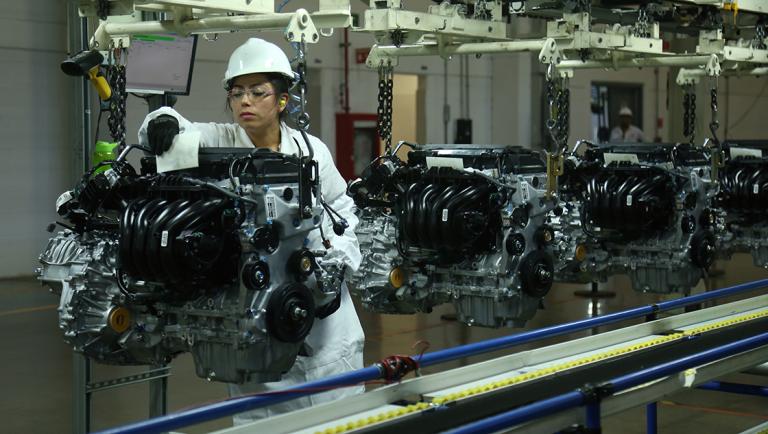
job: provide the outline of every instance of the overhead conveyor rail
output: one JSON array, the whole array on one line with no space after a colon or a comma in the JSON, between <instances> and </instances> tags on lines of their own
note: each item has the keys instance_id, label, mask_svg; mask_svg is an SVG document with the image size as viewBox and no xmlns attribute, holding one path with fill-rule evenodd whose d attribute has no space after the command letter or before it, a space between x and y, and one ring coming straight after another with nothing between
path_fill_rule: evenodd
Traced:
<instances>
[{"instance_id":1,"label":"overhead conveyor rail","mask_svg":"<svg viewBox=\"0 0 768 434\"><path fill-rule=\"evenodd\" d=\"M673 342L704 342L691 336L718 336L705 348L696 346L682 357L717 347L731 333L754 335L765 329L764 319L768 314L768 296L760 296L746 300L653 321L597 335L507 356L482 363L409 380L370 392L360 397L302 410L300 418L294 413L269 419L252 426L270 432L294 432L306 428L315 431L350 423L370 426L422 414L488 393L497 393L507 388L557 377L562 368L577 368L641 350L647 355L647 349L656 346L665 347ZM768 278L692 296L587 319L424 354L421 358L415 356L422 368L457 359L512 347L545 339L639 318L653 318L660 313L725 297L742 294L767 287ZM383 378L380 368L375 365L357 371L295 386L270 395L242 397L104 431L111 433L163 432L257 408L264 407L336 387L342 387ZM739 364L731 365L706 380L768 361L768 352ZM412 402L405 406L391 406L396 402L415 396L425 395L425 402ZM671 362L667 357L662 363Z\"/></svg>"}]
</instances>

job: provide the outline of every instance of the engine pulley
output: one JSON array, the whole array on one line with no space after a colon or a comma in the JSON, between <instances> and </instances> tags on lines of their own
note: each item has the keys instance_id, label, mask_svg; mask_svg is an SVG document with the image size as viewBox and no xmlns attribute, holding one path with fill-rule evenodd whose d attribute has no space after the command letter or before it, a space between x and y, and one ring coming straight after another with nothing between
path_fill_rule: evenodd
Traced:
<instances>
[{"instance_id":1,"label":"engine pulley","mask_svg":"<svg viewBox=\"0 0 768 434\"><path fill-rule=\"evenodd\" d=\"M554 268L552 256L541 250L534 250L524 257L521 266L520 271L522 290L528 294L535 297L542 297L546 295L551 288L554 277Z\"/></svg>"},{"instance_id":2,"label":"engine pulley","mask_svg":"<svg viewBox=\"0 0 768 434\"><path fill-rule=\"evenodd\" d=\"M307 287L298 283L294 283L279 287L271 296L267 306L267 323L269 332L277 339L284 342L298 342L305 338L311 329L315 318L315 304L311 293Z\"/></svg>"},{"instance_id":3,"label":"engine pulley","mask_svg":"<svg viewBox=\"0 0 768 434\"><path fill-rule=\"evenodd\" d=\"M242 279L246 286L247 287L252 290L261 290L267 288L270 282L270 273L268 264L262 261L255 262L249 263L243 267L242 275Z\"/></svg>"}]
</instances>

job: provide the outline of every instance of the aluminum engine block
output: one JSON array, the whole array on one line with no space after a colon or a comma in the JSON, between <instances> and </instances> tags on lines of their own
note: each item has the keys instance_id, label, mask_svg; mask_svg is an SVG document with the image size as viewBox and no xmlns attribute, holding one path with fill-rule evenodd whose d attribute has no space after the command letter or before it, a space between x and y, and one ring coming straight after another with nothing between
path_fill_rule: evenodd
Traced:
<instances>
[{"instance_id":1,"label":"aluminum engine block","mask_svg":"<svg viewBox=\"0 0 768 434\"><path fill-rule=\"evenodd\" d=\"M394 153L373 163L361 179L351 183L349 191L358 205L360 221L356 231L363 255L362 265L350 280L353 292L358 294L367 310L388 313L430 312L435 305L451 302L455 305L460 322L490 327L521 326L534 315L551 286L554 272L552 245L555 233L545 223L547 213L555 206L555 200L545 198L546 168L538 154L521 148L494 146L430 145L414 149L404 161Z\"/></svg>"},{"instance_id":2,"label":"aluminum engine block","mask_svg":"<svg viewBox=\"0 0 768 434\"><path fill-rule=\"evenodd\" d=\"M223 382L276 381L292 366L315 319L327 316L338 307L342 270L322 263L322 253L307 250L306 240L322 224L323 210L312 198L314 163L291 156L247 149L201 149L199 168L160 174L154 172L154 159L145 157L143 175L138 175L130 165L120 161L102 175L87 174L75 189L64 194L57 205L71 227L53 236L40 257L39 279L60 294L59 325L74 348L97 361L112 364L164 364L180 353L192 352L198 376Z\"/></svg>"},{"instance_id":3,"label":"aluminum engine block","mask_svg":"<svg viewBox=\"0 0 768 434\"><path fill-rule=\"evenodd\" d=\"M582 283L603 281L612 274L628 274L635 290L656 293L688 292L696 285L715 258L716 241L721 231L713 201L717 184L712 180L708 154L702 150L685 145L635 144L608 144L596 146L589 144L583 156L572 155L567 162L565 176L561 178L560 191L561 207L551 223L557 233L556 252L556 281Z\"/></svg>"}]
</instances>

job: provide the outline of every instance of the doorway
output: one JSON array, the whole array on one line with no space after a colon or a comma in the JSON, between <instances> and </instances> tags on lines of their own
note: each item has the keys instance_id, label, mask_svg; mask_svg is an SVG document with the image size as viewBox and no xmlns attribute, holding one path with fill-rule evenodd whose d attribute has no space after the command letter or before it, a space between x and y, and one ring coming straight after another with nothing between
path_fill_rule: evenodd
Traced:
<instances>
[{"instance_id":1,"label":"doorway","mask_svg":"<svg viewBox=\"0 0 768 434\"><path fill-rule=\"evenodd\" d=\"M611 129L619 124L619 111L624 107L630 108L633 116L632 124L641 128L643 124L643 85L636 83L608 83L593 82L591 88L592 135L593 141L604 142L608 141Z\"/></svg>"},{"instance_id":2,"label":"doorway","mask_svg":"<svg viewBox=\"0 0 768 434\"><path fill-rule=\"evenodd\" d=\"M359 177L370 162L384 152L384 144L377 134L378 118L375 111L370 113L336 113L336 164L342 176L348 181ZM395 147L399 141L404 140L409 142L424 143L426 139L425 116L425 77L415 74L395 74L393 78L392 119L392 146ZM407 159L407 151L397 154L402 159Z\"/></svg>"},{"instance_id":3,"label":"doorway","mask_svg":"<svg viewBox=\"0 0 768 434\"><path fill-rule=\"evenodd\" d=\"M410 142L423 143L425 139L424 98L424 77L414 74L395 74L393 82L392 143L394 147L399 141L404 140Z\"/></svg>"}]
</instances>

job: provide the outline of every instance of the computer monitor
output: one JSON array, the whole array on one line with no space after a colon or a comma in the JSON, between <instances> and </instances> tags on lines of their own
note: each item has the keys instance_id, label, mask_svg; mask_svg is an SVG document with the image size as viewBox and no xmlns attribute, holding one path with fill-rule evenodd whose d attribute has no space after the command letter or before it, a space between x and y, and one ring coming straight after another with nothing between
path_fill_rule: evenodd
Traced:
<instances>
[{"instance_id":1,"label":"computer monitor","mask_svg":"<svg viewBox=\"0 0 768 434\"><path fill-rule=\"evenodd\" d=\"M162 34L160 35L133 35L125 62L126 68L126 91L140 93L161 94L165 93L183 95L188 95L190 91L197 39L196 35L186 37L173 34Z\"/></svg>"}]
</instances>

